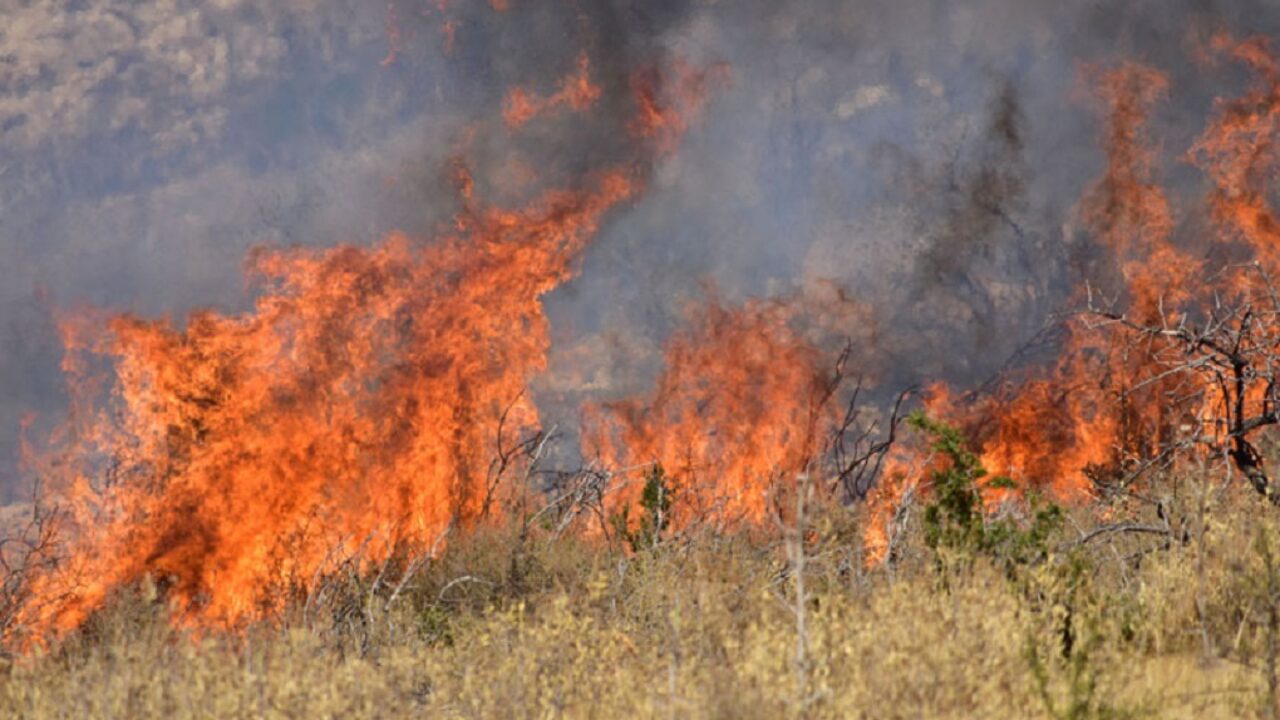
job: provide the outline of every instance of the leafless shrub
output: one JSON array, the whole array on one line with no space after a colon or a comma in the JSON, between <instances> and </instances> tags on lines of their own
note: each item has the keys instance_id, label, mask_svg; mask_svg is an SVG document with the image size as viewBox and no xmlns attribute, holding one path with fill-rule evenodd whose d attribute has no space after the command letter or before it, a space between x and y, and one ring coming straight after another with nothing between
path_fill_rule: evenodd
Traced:
<instances>
[{"instance_id":1,"label":"leafless shrub","mask_svg":"<svg viewBox=\"0 0 1280 720\"><path fill-rule=\"evenodd\" d=\"M1182 436L1168 441L1135 471L1144 472L1154 467L1166 467L1178 454L1193 448L1207 449L1210 454L1229 458L1257 492L1278 505L1280 499L1268 475L1255 441L1260 431L1280 422L1280 297L1268 272L1258 263L1226 268L1222 273L1237 272L1240 290L1229 297L1215 293L1210 303L1193 314L1161 306L1156 321L1143 322L1118 309L1116 300L1106 300L1090 290L1085 314L1091 329L1118 327L1141 345L1156 370L1127 391L1133 394L1170 378L1186 378L1191 382L1175 384L1170 396L1158 400L1173 408L1184 408L1193 421Z\"/></svg>"},{"instance_id":2,"label":"leafless shrub","mask_svg":"<svg viewBox=\"0 0 1280 720\"><path fill-rule=\"evenodd\" d=\"M42 485L37 480L32 495L33 499L28 512L9 527L0 528L0 620L0 638L4 639L3 647L6 652L22 644L25 633L20 624L20 613L30 602L30 584L36 575L50 569L57 561L59 512L57 507L47 504Z\"/></svg>"}]
</instances>

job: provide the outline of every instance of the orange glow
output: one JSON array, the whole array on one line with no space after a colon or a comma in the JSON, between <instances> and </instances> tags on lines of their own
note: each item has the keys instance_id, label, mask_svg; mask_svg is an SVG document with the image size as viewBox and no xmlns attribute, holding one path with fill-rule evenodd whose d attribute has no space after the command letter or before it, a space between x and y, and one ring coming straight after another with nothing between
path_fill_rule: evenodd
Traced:
<instances>
[{"instance_id":1,"label":"orange glow","mask_svg":"<svg viewBox=\"0 0 1280 720\"><path fill-rule=\"evenodd\" d=\"M1103 147L1109 157L1106 172L1084 200L1084 215L1100 242L1120 263L1124 284L1131 296L1132 311L1143 322L1154 321L1161 306L1176 307L1189 300L1188 284L1200 269L1199 264L1169 242L1174 223L1169 202L1155 179L1155 153L1144 141L1146 118L1154 104L1166 96L1169 84L1165 75L1149 67L1127 63L1094 78L1096 93L1106 112Z\"/></svg>"},{"instance_id":2,"label":"orange glow","mask_svg":"<svg viewBox=\"0 0 1280 720\"><path fill-rule=\"evenodd\" d=\"M1091 483L1084 473L1092 466L1118 467L1148 452L1143 445L1158 444L1167 435L1169 423L1161 383L1148 384L1146 391L1135 396L1129 389L1161 372L1147 352L1118 352L1109 333L1085 328L1077 321L1069 324L1060 359L1047 375L1001 389L971 404L963 413L942 410L941 417L956 416L978 444L984 464L992 473L1009 476L1023 487L1047 487L1064 500L1079 500L1091 496ZM1154 154L1146 144L1145 122L1152 105L1166 93L1168 84L1163 74L1141 65L1127 64L1095 76L1096 93L1106 117L1103 144L1108 160L1105 173L1084 199L1083 215L1101 244L1119 263L1122 285L1129 293L1129 312L1140 322L1157 322L1160 307L1186 301L1187 280L1199 267L1169 242L1173 222L1167 199L1155 181ZM1003 500L1004 492L989 493L989 503Z\"/></svg>"}]
</instances>

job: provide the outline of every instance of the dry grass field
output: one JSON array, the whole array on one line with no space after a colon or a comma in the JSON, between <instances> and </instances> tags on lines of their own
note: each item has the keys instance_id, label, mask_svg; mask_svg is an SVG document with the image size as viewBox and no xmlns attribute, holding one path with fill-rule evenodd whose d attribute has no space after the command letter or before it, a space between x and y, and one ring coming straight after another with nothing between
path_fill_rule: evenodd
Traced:
<instances>
[{"instance_id":1,"label":"dry grass field","mask_svg":"<svg viewBox=\"0 0 1280 720\"><path fill-rule=\"evenodd\" d=\"M860 510L826 505L809 514L800 533L662 534L634 547L587 534L518 533L512 525L479 527L458 536L434 560L392 564L336 576L273 619L233 631L190 631L165 606L163 579L149 579L113 601L75 634L44 649L7 659L0 677L0 716L29 718L106 717L721 717L728 718L1101 717L1222 718L1274 716L1280 636L1280 519L1263 498L1220 477L1191 473L1154 480L1147 490L1159 509L1068 510L1048 535L1025 544L931 542L939 500L923 501L899 519L899 546L886 564L868 568L863 558ZM1015 507L1000 521L1022 533L1033 521ZM998 527L988 514L983 533Z\"/></svg>"}]
</instances>

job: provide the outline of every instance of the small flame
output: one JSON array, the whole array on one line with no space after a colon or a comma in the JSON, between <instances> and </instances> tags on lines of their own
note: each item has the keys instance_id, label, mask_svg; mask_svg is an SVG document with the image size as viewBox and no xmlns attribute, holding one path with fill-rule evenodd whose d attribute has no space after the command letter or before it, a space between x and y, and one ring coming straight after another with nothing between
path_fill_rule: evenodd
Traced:
<instances>
[{"instance_id":1,"label":"small flame","mask_svg":"<svg viewBox=\"0 0 1280 720\"><path fill-rule=\"evenodd\" d=\"M677 60L668 72L659 73L655 67L638 72L631 78L637 111L630 128L634 136L648 140L662 153L669 153L686 133L690 118L698 113L705 104L711 87L729 78L729 67L724 64L717 64L704 68L696 68L686 62Z\"/></svg>"},{"instance_id":2,"label":"small flame","mask_svg":"<svg viewBox=\"0 0 1280 720\"><path fill-rule=\"evenodd\" d=\"M601 97L601 89L590 81L590 62L586 53L578 55L576 72L561 81L559 90L551 96L541 97L523 88L515 88L509 92L504 106L503 115L506 124L513 129L518 129L534 118L562 106L567 106L578 112L587 110Z\"/></svg>"},{"instance_id":3,"label":"small flame","mask_svg":"<svg viewBox=\"0 0 1280 720\"><path fill-rule=\"evenodd\" d=\"M380 63L384 68L395 63L400 51L400 44L401 40L400 29L397 20L394 4L388 2L387 9L387 19L386 23L387 27L386 31L388 44L388 52L385 58Z\"/></svg>"}]
</instances>

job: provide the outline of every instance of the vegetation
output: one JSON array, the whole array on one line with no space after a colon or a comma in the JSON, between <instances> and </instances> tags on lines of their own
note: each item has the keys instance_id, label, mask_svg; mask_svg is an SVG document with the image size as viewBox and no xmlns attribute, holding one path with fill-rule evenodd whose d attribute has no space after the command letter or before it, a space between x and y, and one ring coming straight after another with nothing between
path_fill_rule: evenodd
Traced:
<instances>
[{"instance_id":1,"label":"vegetation","mask_svg":"<svg viewBox=\"0 0 1280 720\"><path fill-rule=\"evenodd\" d=\"M1018 487L1011 478L1002 476L987 479L988 473L957 428L928 418L923 412L916 412L908 418L909 425L933 437L933 449L945 459L944 467L931 473L933 500L924 508L923 527L925 544L936 553L940 562L949 555L965 561L980 553L1003 561L1008 568L1044 559L1048 551L1048 541L1062 519L1062 509L1054 503L1043 504L1034 492L1027 497L1027 517L989 517L985 511L983 495L979 483L985 480L988 488L1013 490Z\"/></svg>"},{"instance_id":2,"label":"vegetation","mask_svg":"<svg viewBox=\"0 0 1280 720\"><path fill-rule=\"evenodd\" d=\"M632 527L630 506L625 506L610 517L615 533L626 542L631 549L636 552L652 548L660 541L670 524L670 514L675 494L669 483L664 470L660 465L655 465L647 475L639 503L641 517L637 527Z\"/></svg>"},{"instance_id":3,"label":"vegetation","mask_svg":"<svg viewBox=\"0 0 1280 720\"><path fill-rule=\"evenodd\" d=\"M1046 717L1275 717L1280 629L1280 520L1264 498L1211 472L1169 472L1143 489L1157 503L1118 522L1115 507L1071 510L1030 502L985 509L976 486L993 482L956 430L918 415L910 420L942 456L920 512L902 514L904 545L890 564L867 568L861 546L862 507L820 501L806 506L803 531L663 535L665 515L678 500L660 469L648 475L640 520L609 540L594 532L556 533L553 528L496 522L456 535L432 561L403 557L374 569L353 566L267 624L233 631L195 633L171 617L164 599L164 579L147 580L114 601L74 635L45 650L6 659L0 673L0 715L7 717L623 717Z\"/></svg>"}]
</instances>

